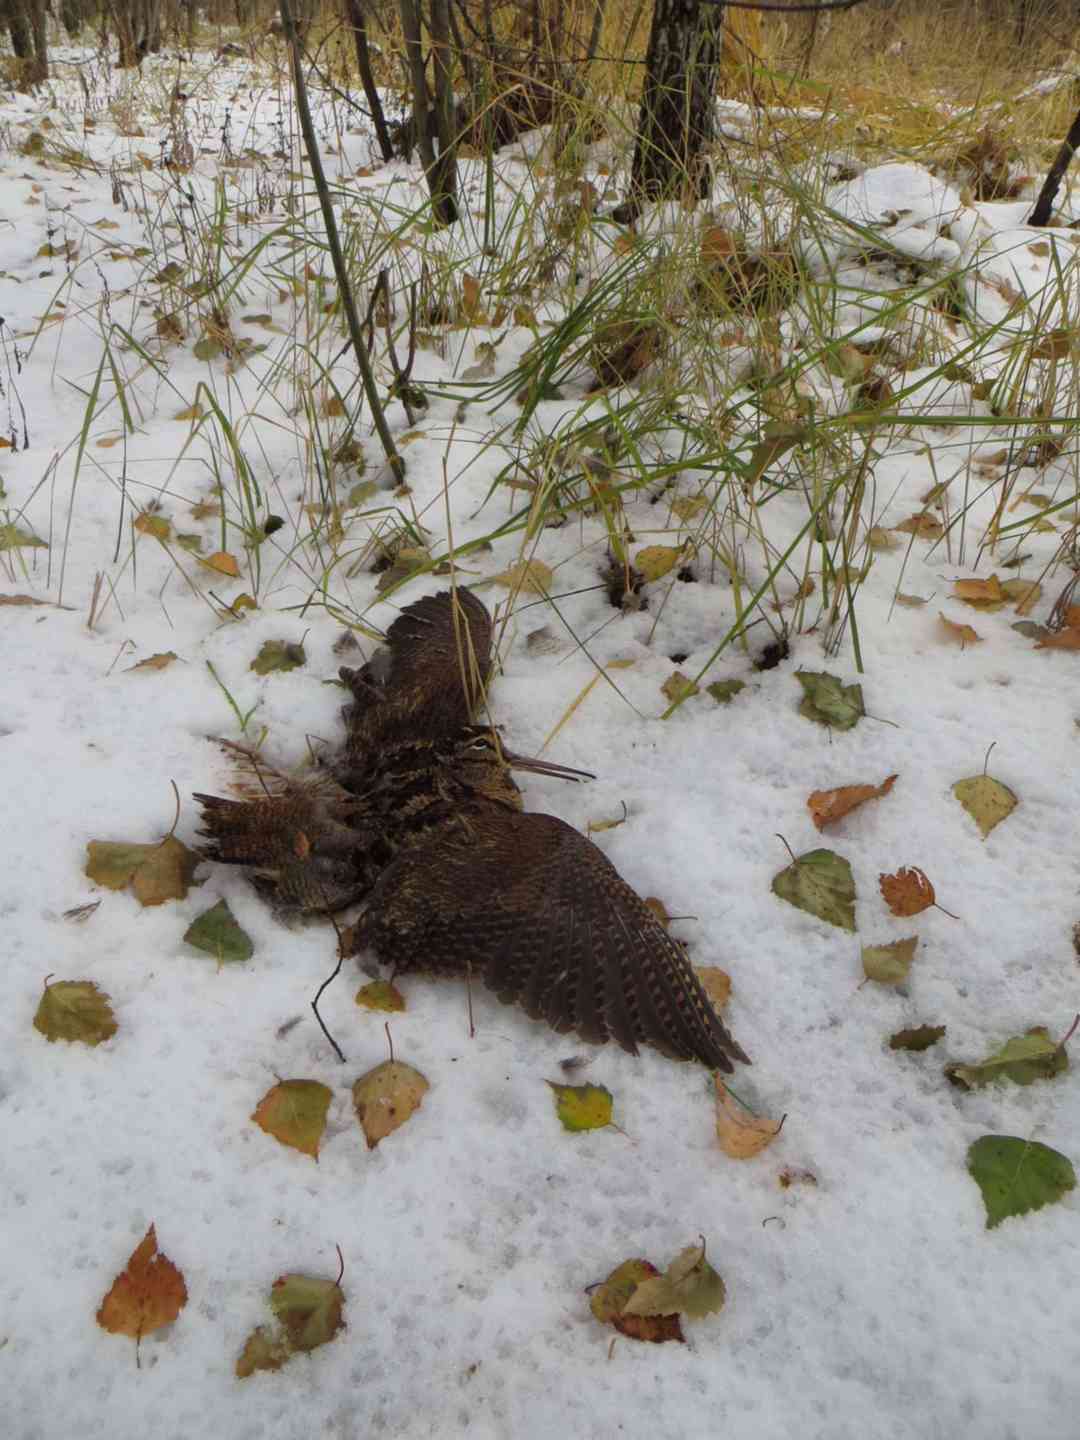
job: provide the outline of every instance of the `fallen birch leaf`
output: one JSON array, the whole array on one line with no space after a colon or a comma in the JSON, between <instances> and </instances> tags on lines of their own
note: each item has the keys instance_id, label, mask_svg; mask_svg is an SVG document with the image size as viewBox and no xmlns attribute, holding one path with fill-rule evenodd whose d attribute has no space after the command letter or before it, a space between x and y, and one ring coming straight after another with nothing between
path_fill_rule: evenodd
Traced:
<instances>
[{"instance_id":1,"label":"fallen birch leaf","mask_svg":"<svg viewBox=\"0 0 1080 1440\"><path fill-rule=\"evenodd\" d=\"M846 786L824 791L813 791L806 801L814 824L820 830L843 817L855 808L872 799L880 798L889 793L898 776L894 774L889 776L878 786L866 784Z\"/></svg>"},{"instance_id":2,"label":"fallen birch leaf","mask_svg":"<svg viewBox=\"0 0 1080 1440\"><path fill-rule=\"evenodd\" d=\"M110 1333L127 1335L140 1343L142 1336L173 1322L188 1300L186 1285L182 1274L166 1256L158 1251L155 1228L152 1223L143 1239L133 1252L124 1271L119 1274L103 1300L96 1317L99 1325Z\"/></svg>"},{"instance_id":3,"label":"fallen birch leaf","mask_svg":"<svg viewBox=\"0 0 1080 1440\"><path fill-rule=\"evenodd\" d=\"M894 874L880 873L879 884L882 895L892 914L899 917L907 917L915 915L934 905L936 901L934 888L925 873L917 867L904 867Z\"/></svg>"},{"instance_id":4,"label":"fallen birch leaf","mask_svg":"<svg viewBox=\"0 0 1080 1440\"><path fill-rule=\"evenodd\" d=\"M901 984L907 979L918 943L918 937L909 937L878 946L863 946L862 951L862 962L866 978L882 984L895 985Z\"/></svg>"},{"instance_id":5,"label":"fallen birch leaf","mask_svg":"<svg viewBox=\"0 0 1080 1440\"><path fill-rule=\"evenodd\" d=\"M753 1114L734 1097L717 1074L715 1079L716 1091L716 1129L721 1148L729 1157L741 1159L753 1157L770 1144L782 1128L783 1120L777 1121Z\"/></svg>"},{"instance_id":6,"label":"fallen birch leaf","mask_svg":"<svg viewBox=\"0 0 1080 1440\"><path fill-rule=\"evenodd\" d=\"M1006 1218L1027 1214L1059 1200L1077 1185L1073 1164L1061 1153L1039 1142L1010 1136L987 1135L974 1142L968 1150L968 1170L980 1189L987 1215L986 1229L994 1228Z\"/></svg>"},{"instance_id":7,"label":"fallen birch leaf","mask_svg":"<svg viewBox=\"0 0 1080 1440\"><path fill-rule=\"evenodd\" d=\"M850 864L841 856L827 849L817 849L796 858L794 862L774 877L771 888L777 896L800 909L840 928L855 932L855 887Z\"/></svg>"},{"instance_id":8,"label":"fallen birch leaf","mask_svg":"<svg viewBox=\"0 0 1080 1440\"><path fill-rule=\"evenodd\" d=\"M942 639L948 643L959 645L961 650L970 644L981 643L981 638L972 626L949 620L943 613L939 611L939 633Z\"/></svg>"},{"instance_id":9,"label":"fallen birch leaf","mask_svg":"<svg viewBox=\"0 0 1080 1440\"><path fill-rule=\"evenodd\" d=\"M612 1123L613 1099L610 1091L602 1085L586 1085L575 1087L547 1081L555 1096L556 1113L564 1129L571 1132L579 1132L608 1127Z\"/></svg>"},{"instance_id":10,"label":"fallen birch leaf","mask_svg":"<svg viewBox=\"0 0 1080 1440\"><path fill-rule=\"evenodd\" d=\"M61 981L46 985L33 1020L34 1027L51 1042L62 1040L96 1046L111 1038L119 1029L108 997L93 981Z\"/></svg>"},{"instance_id":11,"label":"fallen birch leaf","mask_svg":"<svg viewBox=\"0 0 1080 1440\"><path fill-rule=\"evenodd\" d=\"M258 1126L282 1144L296 1149L317 1159L333 1091L317 1080L281 1080L263 1096L251 1117Z\"/></svg>"},{"instance_id":12,"label":"fallen birch leaf","mask_svg":"<svg viewBox=\"0 0 1080 1440\"><path fill-rule=\"evenodd\" d=\"M184 899L193 883L194 872L202 858L171 836L156 844L133 844L93 841L87 842L87 857L84 872L90 879L113 890L123 890L130 884L134 894L143 906L158 905L170 899Z\"/></svg>"},{"instance_id":13,"label":"fallen birch leaf","mask_svg":"<svg viewBox=\"0 0 1080 1440\"><path fill-rule=\"evenodd\" d=\"M963 807L976 823L984 839L1014 810L1019 802L1017 796L1009 787L985 774L957 781L952 788L954 794Z\"/></svg>"},{"instance_id":14,"label":"fallen birch leaf","mask_svg":"<svg viewBox=\"0 0 1080 1440\"><path fill-rule=\"evenodd\" d=\"M369 1149L374 1149L381 1140L405 1123L420 1106L424 1095L430 1087L425 1077L411 1066L397 1061L386 1061L359 1078L353 1085L354 1106Z\"/></svg>"}]
</instances>

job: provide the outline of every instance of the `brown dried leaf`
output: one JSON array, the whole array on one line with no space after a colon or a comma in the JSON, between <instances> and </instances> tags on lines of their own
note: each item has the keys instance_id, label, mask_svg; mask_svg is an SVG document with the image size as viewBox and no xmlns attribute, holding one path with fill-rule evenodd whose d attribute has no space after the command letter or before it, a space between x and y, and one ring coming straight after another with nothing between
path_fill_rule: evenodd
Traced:
<instances>
[{"instance_id":1,"label":"brown dried leaf","mask_svg":"<svg viewBox=\"0 0 1080 1440\"><path fill-rule=\"evenodd\" d=\"M813 791L807 800L812 820L819 830L843 817L853 809L874 798L880 798L889 793L898 776L894 774L888 777L878 786L867 784L850 785L824 791Z\"/></svg>"},{"instance_id":2,"label":"brown dried leaf","mask_svg":"<svg viewBox=\"0 0 1080 1440\"><path fill-rule=\"evenodd\" d=\"M369 1149L374 1149L381 1140L405 1123L421 1104L424 1095L430 1087L425 1077L411 1066L397 1061L385 1061L356 1081L353 1087L353 1098L357 1116L365 1135Z\"/></svg>"},{"instance_id":3,"label":"brown dried leaf","mask_svg":"<svg viewBox=\"0 0 1080 1440\"><path fill-rule=\"evenodd\" d=\"M963 648L970 644L981 642L981 638L970 625L954 622L948 619L943 613L939 612L939 629L940 637L946 642L958 645Z\"/></svg>"},{"instance_id":4,"label":"brown dried leaf","mask_svg":"<svg viewBox=\"0 0 1080 1440\"><path fill-rule=\"evenodd\" d=\"M894 874L880 873L879 884L882 895L892 914L901 917L909 917L920 913L937 902L933 885L923 871L917 867L904 867Z\"/></svg>"},{"instance_id":5,"label":"brown dried leaf","mask_svg":"<svg viewBox=\"0 0 1080 1440\"><path fill-rule=\"evenodd\" d=\"M730 997L732 985L730 976L719 967L710 966L694 967L694 972L717 1012L721 1011Z\"/></svg>"}]
</instances>

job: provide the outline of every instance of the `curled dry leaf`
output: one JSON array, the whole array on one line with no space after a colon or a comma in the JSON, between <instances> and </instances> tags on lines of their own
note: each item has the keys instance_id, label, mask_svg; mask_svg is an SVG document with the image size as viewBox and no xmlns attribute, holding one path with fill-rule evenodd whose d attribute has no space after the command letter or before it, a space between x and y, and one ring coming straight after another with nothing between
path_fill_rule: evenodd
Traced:
<instances>
[{"instance_id":1,"label":"curled dry leaf","mask_svg":"<svg viewBox=\"0 0 1080 1440\"><path fill-rule=\"evenodd\" d=\"M1003 608L1009 598L996 574L987 579L962 579L955 582L953 589L954 597L974 608L985 611L995 611Z\"/></svg>"},{"instance_id":2,"label":"curled dry leaf","mask_svg":"<svg viewBox=\"0 0 1080 1440\"><path fill-rule=\"evenodd\" d=\"M982 637L969 625L951 621L943 613L939 611L939 632L942 639L949 643L957 645L963 648L970 644L980 643Z\"/></svg>"},{"instance_id":3,"label":"curled dry leaf","mask_svg":"<svg viewBox=\"0 0 1080 1440\"><path fill-rule=\"evenodd\" d=\"M715 1079L716 1089L716 1129L721 1148L732 1158L749 1158L757 1154L771 1143L782 1128L783 1120L774 1121L766 1117L756 1116L738 1101L717 1075Z\"/></svg>"},{"instance_id":4,"label":"curled dry leaf","mask_svg":"<svg viewBox=\"0 0 1080 1440\"><path fill-rule=\"evenodd\" d=\"M132 1254L125 1269L119 1274L103 1300L96 1317L99 1325L110 1333L123 1334L140 1341L142 1336L173 1322L188 1299L184 1276L166 1256L158 1251L155 1227L152 1223L143 1239Z\"/></svg>"},{"instance_id":5,"label":"curled dry leaf","mask_svg":"<svg viewBox=\"0 0 1080 1440\"><path fill-rule=\"evenodd\" d=\"M898 776L894 774L889 776L878 786L867 784L850 785L828 790L812 792L807 801L812 820L819 830L843 817L855 808L872 799L880 798L889 793Z\"/></svg>"},{"instance_id":6,"label":"curled dry leaf","mask_svg":"<svg viewBox=\"0 0 1080 1440\"><path fill-rule=\"evenodd\" d=\"M882 895L891 913L899 917L909 917L920 913L936 903L935 890L925 873L917 867L904 867L894 874L880 873L879 884Z\"/></svg>"},{"instance_id":7,"label":"curled dry leaf","mask_svg":"<svg viewBox=\"0 0 1080 1440\"><path fill-rule=\"evenodd\" d=\"M385 1061L353 1083L353 1100L359 1122L364 1132L369 1149L374 1149L381 1140L405 1123L421 1104L424 1095L430 1087L425 1077L413 1067L398 1061Z\"/></svg>"}]
</instances>

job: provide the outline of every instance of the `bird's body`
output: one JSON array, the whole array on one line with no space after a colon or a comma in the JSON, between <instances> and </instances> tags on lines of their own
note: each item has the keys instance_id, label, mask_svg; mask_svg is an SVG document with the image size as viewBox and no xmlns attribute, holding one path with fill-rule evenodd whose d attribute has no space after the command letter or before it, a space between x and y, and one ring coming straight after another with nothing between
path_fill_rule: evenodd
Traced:
<instances>
[{"instance_id":1,"label":"bird's body","mask_svg":"<svg viewBox=\"0 0 1080 1440\"><path fill-rule=\"evenodd\" d=\"M677 1059L692 1059L726 1072L746 1056L722 1024L681 949L594 843L554 816L524 811L509 766L533 764L505 754L493 729L473 724L491 666L491 623L486 610L471 592L461 589L420 601L403 612L388 633L389 649L357 671L341 671L355 699L346 711L347 741L325 775L311 784L260 773L265 793L243 802L202 795L207 857L249 867L261 889L286 908L323 913L366 900L366 910L351 932L353 952L369 946L396 971L478 976L503 1000L561 1031L573 1030L596 1044L613 1039L632 1054L644 1042Z\"/></svg>"}]
</instances>

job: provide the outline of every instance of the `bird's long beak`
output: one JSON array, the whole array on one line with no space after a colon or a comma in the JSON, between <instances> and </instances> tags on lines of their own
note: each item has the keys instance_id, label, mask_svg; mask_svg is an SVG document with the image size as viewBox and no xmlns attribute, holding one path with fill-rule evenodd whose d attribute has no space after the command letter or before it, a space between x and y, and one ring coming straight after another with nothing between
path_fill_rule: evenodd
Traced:
<instances>
[{"instance_id":1,"label":"bird's long beak","mask_svg":"<svg viewBox=\"0 0 1080 1440\"><path fill-rule=\"evenodd\" d=\"M538 758L522 756L508 750L504 747L500 747L503 761L512 769L569 780L576 783L585 780L591 780L596 778L595 774L583 771Z\"/></svg>"}]
</instances>

